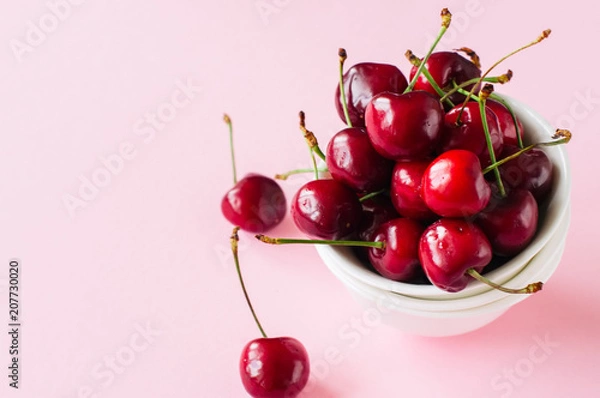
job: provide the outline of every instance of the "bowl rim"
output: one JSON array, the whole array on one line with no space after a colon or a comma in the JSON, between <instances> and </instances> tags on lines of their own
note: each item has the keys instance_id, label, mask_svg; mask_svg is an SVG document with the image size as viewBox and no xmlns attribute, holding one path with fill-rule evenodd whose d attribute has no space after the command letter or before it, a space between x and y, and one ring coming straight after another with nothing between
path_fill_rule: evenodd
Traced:
<instances>
[{"instance_id":1,"label":"bowl rim","mask_svg":"<svg viewBox=\"0 0 600 398\"><path fill-rule=\"evenodd\" d=\"M559 227L569 208L571 187L570 170L567 152L563 145L542 148L553 164L553 185L550 197L546 203L544 217L532 242L521 252L497 269L489 272L485 275L498 283L503 284L507 282L529 265L530 260L545 246L554 235ZM333 261L333 265L337 265L353 277L362 282L373 287L412 297L440 300L453 300L481 294L494 289L478 281L472 281L466 288L459 292L451 293L442 290L432 285L418 285L390 280L368 269L357 259L349 248L325 246L317 246L317 250L324 262ZM529 136L541 141L546 141L554 134L555 130L537 111L523 103L506 95L502 95L503 99L511 106L522 123L525 131L535 131Z\"/></svg>"}]
</instances>

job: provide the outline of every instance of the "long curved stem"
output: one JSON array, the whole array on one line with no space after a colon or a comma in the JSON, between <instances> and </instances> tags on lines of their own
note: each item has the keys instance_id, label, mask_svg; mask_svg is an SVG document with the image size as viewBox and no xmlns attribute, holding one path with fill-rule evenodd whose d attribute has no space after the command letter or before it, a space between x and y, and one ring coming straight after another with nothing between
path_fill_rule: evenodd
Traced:
<instances>
[{"instance_id":1,"label":"long curved stem","mask_svg":"<svg viewBox=\"0 0 600 398\"><path fill-rule=\"evenodd\" d=\"M513 294L531 294L536 292L542 290L543 284L542 282L538 282L532 283L523 288L519 289L513 289L504 287L495 283L491 281L487 278L483 276L474 269L471 268L467 270L467 274L479 281L490 286L495 289L508 293Z\"/></svg>"},{"instance_id":2,"label":"long curved stem","mask_svg":"<svg viewBox=\"0 0 600 398\"><path fill-rule=\"evenodd\" d=\"M342 106L346 121L348 127L353 127L349 114L347 101L344 84L343 78L344 70L344 64L347 57L347 53L345 49L341 48L338 50L339 62L339 84Z\"/></svg>"},{"instance_id":3,"label":"long curved stem","mask_svg":"<svg viewBox=\"0 0 600 398\"><path fill-rule=\"evenodd\" d=\"M224 114L223 117L224 122L228 125L229 131L230 150L233 174L233 179L234 185L238 183L237 177L237 173L236 166L234 149L233 140L233 131L231 118L226 114Z\"/></svg>"},{"instance_id":4,"label":"long curved stem","mask_svg":"<svg viewBox=\"0 0 600 398\"><path fill-rule=\"evenodd\" d=\"M231 247L236 268L239 279L246 301L251 312L253 316L255 322L264 338L268 338L257 316L250 299L243 279L239 262L238 247L239 237L238 235L239 227L235 227L232 234L230 238Z\"/></svg>"},{"instance_id":5,"label":"long curved stem","mask_svg":"<svg viewBox=\"0 0 600 398\"><path fill-rule=\"evenodd\" d=\"M486 108L485 106L486 100L493 91L493 86L487 83L481 91L479 98L479 104L480 116L482 121L486 142L488 149L490 160L492 164L496 163L496 158L493 146L491 135L489 131L489 127L487 119ZM506 196L506 192L504 186L499 170L496 168L494 171L499 191L500 196L502 197Z\"/></svg>"},{"instance_id":6,"label":"long curved stem","mask_svg":"<svg viewBox=\"0 0 600 398\"><path fill-rule=\"evenodd\" d=\"M435 48L445 33L450 25L452 15L448 9L444 8L441 12L442 22L442 26L437 36L426 55L425 55L413 78L404 92L405 93L412 91L417 81L429 58L433 52Z\"/></svg>"},{"instance_id":7,"label":"long curved stem","mask_svg":"<svg viewBox=\"0 0 600 398\"><path fill-rule=\"evenodd\" d=\"M380 242L360 241L325 240L311 239L282 238L274 238L259 234L254 237L264 243L275 245L294 244L315 244L335 246L358 247L369 247L381 249L385 248L385 243L381 241Z\"/></svg>"}]
</instances>

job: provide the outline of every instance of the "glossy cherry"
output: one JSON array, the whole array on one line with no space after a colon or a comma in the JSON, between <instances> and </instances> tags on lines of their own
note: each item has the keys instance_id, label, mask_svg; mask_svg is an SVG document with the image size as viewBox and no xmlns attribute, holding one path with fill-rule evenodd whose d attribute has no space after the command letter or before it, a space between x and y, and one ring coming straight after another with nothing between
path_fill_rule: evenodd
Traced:
<instances>
[{"instance_id":1,"label":"glossy cherry","mask_svg":"<svg viewBox=\"0 0 600 398\"><path fill-rule=\"evenodd\" d=\"M329 142L326 152L326 161L329 172L334 179L343 183L357 192L366 193L378 191L388 186L394 162L379 155L372 146L364 128L345 128L334 135Z\"/></svg>"},{"instance_id":2,"label":"glossy cherry","mask_svg":"<svg viewBox=\"0 0 600 398\"><path fill-rule=\"evenodd\" d=\"M419 241L425 227L417 221L406 218L399 218L389 221L381 225L375 232L373 236L373 241L378 242L385 242L384 249L372 248L369 249L369 259L374 268L383 276L389 279L399 281L405 281L409 280L415 276L420 268L419 255Z\"/></svg>"},{"instance_id":3,"label":"glossy cherry","mask_svg":"<svg viewBox=\"0 0 600 398\"><path fill-rule=\"evenodd\" d=\"M286 212L286 199L281 187L273 179L257 174L252 173L247 175L242 179L238 181L235 161L233 141L233 129L230 117L226 113L223 118L229 129L229 135L234 186L223 197L221 203L221 212L230 223L246 231L257 233L268 231L282 221Z\"/></svg>"},{"instance_id":4,"label":"glossy cherry","mask_svg":"<svg viewBox=\"0 0 600 398\"><path fill-rule=\"evenodd\" d=\"M537 229L538 215L538 206L534 197L529 191L522 189L515 189L510 191L506 197L502 198L496 197L492 197L488 207L481 212L476 217L476 223L483 231L489 239L493 249L494 254L502 256L510 256L515 255L522 251L531 241L535 235Z\"/></svg>"},{"instance_id":5,"label":"glossy cherry","mask_svg":"<svg viewBox=\"0 0 600 398\"><path fill-rule=\"evenodd\" d=\"M467 102L463 110L462 103L456 106L446 113L444 121L444 127L439 148L439 153L445 152L451 149L463 149L468 150L474 153L479 157L481 164L487 166L490 162L490 156L488 148L482 119L478 102ZM486 106L485 113L492 144L496 157L500 156L503 145L503 138L496 115L490 108Z\"/></svg>"},{"instance_id":6,"label":"glossy cherry","mask_svg":"<svg viewBox=\"0 0 600 398\"><path fill-rule=\"evenodd\" d=\"M260 338L250 341L243 349L239 364L239 369L243 385L248 393L254 398L292 398L297 396L308 382L310 365L307 351L299 341L290 337L280 337L276 338Z\"/></svg>"},{"instance_id":7,"label":"glossy cherry","mask_svg":"<svg viewBox=\"0 0 600 398\"><path fill-rule=\"evenodd\" d=\"M365 126L364 116L366 107L373 97L378 94L384 92L402 93L409 84L402 72L395 66L387 64L373 63L360 63L349 68L343 77L344 87L346 95L348 107L348 111L353 127L360 127ZM343 121L346 122L341 99L339 84L336 89L335 100L335 104L338 114Z\"/></svg>"},{"instance_id":8,"label":"glossy cherry","mask_svg":"<svg viewBox=\"0 0 600 398\"><path fill-rule=\"evenodd\" d=\"M429 93L422 91L413 91L405 94L383 93L375 96L366 108L365 119L367 132L373 146L378 153L387 158L394 160L419 159L431 155L441 136L444 114L443 108L438 99Z\"/></svg>"},{"instance_id":9,"label":"glossy cherry","mask_svg":"<svg viewBox=\"0 0 600 398\"><path fill-rule=\"evenodd\" d=\"M361 202L362 208L362 213L361 220L358 232L358 239L365 241L372 241L375 231L384 223L393 219L400 217L389 198L383 195L379 195L377 196Z\"/></svg>"},{"instance_id":10,"label":"glossy cherry","mask_svg":"<svg viewBox=\"0 0 600 398\"><path fill-rule=\"evenodd\" d=\"M495 114L497 118L499 127L503 137L503 144L506 145L518 146L517 127L518 127L522 138L523 137L524 131L521 121L515 116L518 125L516 125L508 108L498 101L488 99L486 102L486 107L489 107Z\"/></svg>"},{"instance_id":11,"label":"glossy cherry","mask_svg":"<svg viewBox=\"0 0 600 398\"><path fill-rule=\"evenodd\" d=\"M287 209L285 196L281 188L273 179L257 174L248 174L226 193L221 202L221 209L223 214L228 221L246 231L258 233L268 231L283 220Z\"/></svg>"},{"instance_id":12,"label":"glossy cherry","mask_svg":"<svg viewBox=\"0 0 600 398\"><path fill-rule=\"evenodd\" d=\"M460 149L454 149L443 153L431 162L423 174L422 185L422 196L427 206L438 215L445 217L468 217L476 214L487 206L491 196L491 189L483 176L480 163L478 157L472 152Z\"/></svg>"},{"instance_id":13,"label":"glossy cherry","mask_svg":"<svg viewBox=\"0 0 600 398\"><path fill-rule=\"evenodd\" d=\"M467 81L481 76L481 72L474 63L455 52L440 51L432 53L425 66L439 87L445 90L453 89L452 82L454 82L458 85ZM423 74L418 79L415 85L415 90L424 90L439 98L439 96ZM463 101L465 97L461 94L455 93L448 98L454 103L457 104ZM410 79L414 78L417 68L413 66L410 73ZM472 87L472 85L465 88L468 92Z\"/></svg>"},{"instance_id":14,"label":"glossy cherry","mask_svg":"<svg viewBox=\"0 0 600 398\"><path fill-rule=\"evenodd\" d=\"M465 288L472 279L466 272L471 268L478 272L482 271L492 258L492 248L490 242L481 229L472 223L462 219L442 218L425 229L419 242L419 257L426 275L433 284L441 289L451 292L457 292Z\"/></svg>"},{"instance_id":15,"label":"glossy cherry","mask_svg":"<svg viewBox=\"0 0 600 398\"><path fill-rule=\"evenodd\" d=\"M311 237L329 240L337 240L349 237L356 233L359 226L362 208L357 196L352 190L336 180L331 179L312 180L300 188L292 199L291 212L294 222L301 232Z\"/></svg>"},{"instance_id":16,"label":"glossy cherry","mask_svg":"<svg viewBox=\"0 0 600 398\"><path fill-rule=\"evenodd\" d=\"M402 216L419 220L432 221L438 217L435 213L430 210L425 203L421 195L422 176L429 165L432 162L428 160L418 160L414 161L401 161L396 163L393 170L390 188L390 197L393 204L398 213Z\"/></svg>"},{"instance_id":17,"label":"glossy cherry","mask_svg":"<svg viewBox=\"0 0 600 398\"><path fill-rule=\"evenodd\" d=\"M521 188L528 190L532 193L538 202L542 202L547 197L551 190L553 177L553 167L552 163L544 151L539 148L534 148L526 152L500 166L499 170L505 184L512 189ZM519 148L514 146L506 146L503 151L501 158L503 158L519 151Z\"/></svg>"}]
</instances>

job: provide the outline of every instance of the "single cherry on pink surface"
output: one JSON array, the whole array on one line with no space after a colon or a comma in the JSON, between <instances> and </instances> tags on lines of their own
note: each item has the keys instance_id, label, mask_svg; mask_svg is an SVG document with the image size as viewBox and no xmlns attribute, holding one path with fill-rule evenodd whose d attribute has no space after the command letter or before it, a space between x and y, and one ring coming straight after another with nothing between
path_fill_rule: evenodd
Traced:
<instances>
[{"instance_id":1,"label":"single cherry on pink surface","mask_svg":"<svg viewBox=\"0 0 600 398\"><path fill-rule=\"evenodd\" d=\"M231 247L237 274L248 306L262 337L251 341L243 348L239 362L239 370L242 383L247 392L254 398L293 398L299 395L308 382L310 371L310 363L307 351L298 340L290 337L284 337L268 338L255 312L248 294L241 271L238 250L239 244L238 227L235 227L230 238Z\"/></svg>"},{"instance_id":2,"label":"single cherry on pink surface","mask_svg":"<svg viewBox=\"0 0 600 398\"><path fill-rule=\"evenodd\" d=\"M259 338L251 341L243 348L239 364L239 369L243 385L248 393L254 398L292 398L297 396L308 382L310 368L307 351L299 341L290 337L280 337L276 338Z\"/></svg>"},{"instance_id":3,"label":"single cherry on pink surface","mask_svg":"<svg viewBox=\"0 0 600 398\"><path fill-rule=\"evenodd\" d=\"M357 195L342 183L332 179L321 179L308 182L298 190L292 200L291 213L294 221L299 230L307 236L329 240L338 240L353 236L358 230L362 208Z\"/></svg>"},{"instance_id":4,"label":"single cherry on pink surface","mask_svg":"<svg viewBox=\"0 0 600 398\"><path fill-rule=\"evenodd\" d=\"M393 170L390 188L390 197L393 205L400 215L417 220L430 221L440 217L428 208L421 195L422 176L431 162L430 160L418 160L414 161L401 161L396 163Z\"/></svg>"},{"instance_id":5,"label":"single cherry on pink surface","mask_svg":"<svg viewBox=\"0 0 600 398\"><path fill-rule=\"evenodd\" d=\"M452 83L459 85L472 79L481 77L481 71L474 63L455 52L440 51L432 53L425 65L426 68L440 88L447 90L453 88ZM415 85L415 90L425 90L438 98L440 97L424 75L420 75ZM463 101L465 97L459 93L450 95L449 99L456 104ZM418 68L413 66L410 72L410 79L412 80ZM468 92L474 85L470 85L465 88Z\"/></svg>"},{"instance_id":6,"label":"single cherry on pink surface","mask_svg":"<svg viewBox=\"0 0 600 398\"><path fill-rule=\"evenodd\" d=\"M543 150L539 148L534 148L521 154L517 157L498 167L504 183L509 187L513 189L521 188L528 190L533 194L537 201L541 203L547 197L551 190L553 181L553 164ZM519 151L519 148L515 146L505 146L500 159L504 158Z\"/></svg>"},{"instance_id":7,"label":"single cherry on pink surface","mask_svg":"<svg viewBox=\"0 0 600 398\"><path fill-rule=\"evenodd\" d=\"M362 128L355 127L342 129L332 137L328 144L326 152L326 163L332 178L342 183L357 192L366 193L378 191L388 186L394 162L381 156L372 146L366 131Z\"/></svg>"},{"instance_id":8,"label":"single cherry on pink surface","mask_svg":"<svg viewBox=\"0 0 600 398\"><path fill-rule=\"evenodd\" d=\"M406 218L398 218L389 221L381 225L375 232L373 236L373 242L384 242L384 248L369 248L369 259L373 267L383 276L389 279L399 281L408 281L416 275L420 267L419 256L419 241L425 227L417 221Z\"/></svg>"},{"instance_id":9,"label":"single cherry on pink surface","mask_svg":"<svg viewBox=\"0 0 600 398\"><path fill-rule=\"evenodd\" d=\"M424 270L430 281L439 288L451 292L457 292L465 288L472 278L467 272L471 268L480 273L492 258L492 246L482 230L472 223L462 219L442 218L425 229L419 242L419 257Z\"/></svg>"},{"instance_id":10,"label":"single cherry on pink surface","mask_svg":"<svg viewBox=\"0 0 600 398\"><path fill-rule=\"evenodd\" d=\"M521 121L515 116L517 124L515 126L515 121L508 108L498 101L488 99L486 102L486 107L489 107L495 114L497 118L499 127L503 137L503 144L506 145L518 146L517 129L517 125L522 138L524 130Z\"/></svg>"},{"instance_id":11,"label":"single cherry on pink surface","mask_svg":"<svg viewBox=\"0 0 600 398\"><path fill-rule=\"evenodd\" d=\"M467 217L475 215L487 206L491 196L491 189L483 176L479 159L473 152L460 149L454 149L443 153L431 162L423 174L422 185L422 196L427 206L438 215L445 217Z\"/></svg>"},{"instance_id":12,"label":"single cherry on pink surface","mask_svg":"<svg viewBox=\"0 0 600 398\"><path fill-rule=\"evenodd\" d=\"M488 238L492 246L494 254L502 256L510 256L515 255L522 251L532 240L537 230L538 214L538 206L534 197L529 191L522 189L514 189L509 192L505 198L493 197L486 209L479 213L475 219L476 224L481 228Z\"/></svg>"},{"instance_id":13,"label":"single cherry on pink surface","mask_svg":"<svg viewBox=\"0 0 600 398\"><path fill-rule=\"evenodd\" d=\"M438 152L442 153L452 149L463 149L468 150L476 154L479 158L482 165L486 166L491 163L482 119L478 102L473 101L467 103L463 110L462 103L456 106L446 113L445 118L444 126ZM496 115L490 108L486 106L485 113L493 149L496 157L500 156L503 145L503 138Z\"/></svg>"},{"instance_id":14,"label":"single cherry on pink surface","mask_svg":"<svg viewBox=\"0 0 600 398\"><path fill-rule=\"evenodd\" d=\"M221 211L225 218L234 225L238 226L243 230L256 233L266 232L281 222L285 216L287 204L283 191L276 181L268 177L253 173L247 175L238 182L234 155L232 122L229 116L225 114L223 118L229 129L230 146L234 185L223 197L221 203Z\"/></svg>"},{"instance_id":15,"label":"single cherry on pink surface","mask_svg":"<svg viewBox=\"0 0 600 398\"><path fill-rule=\"evenodd\" d=\"M366 129L374 149L384 157L394 160L411 160L425 158L432 154L441 137L441 130L443 126L444 110L438 99L429 93L422 91L413 91L405 94L383 93L375 96L366 109L365 115Z\"/></svg>"},{"instance_id":16,"label":"single cherry on pink surface","mask_svg":"<svg viewBox=\"0 0 600 398\"><path fill-rule=\"evenodd\" d=\"M403 73L395 66L387 64L375 63L358 63L347 70L343 76L344 91L345 91L349 115L352 126L357 127L365 126L364 116L366 107L374 96L380 93L385 92L402 93L408 85L408 83ZM335 104L338 114L342 121L346 122L341 96L339 84L336 89L335 98Z\"/></svg>"},{"instance_id":17,"label":"single cherry on pink surface","mask_svg":"<svg viewBox=\"0 0 600 398\"><path fill-rule=\"evenodd\" d=\"M226 219L231 223L238 226L243 230L256 233L261 233L269 230L281 222L286 214L287 209L285 196L281 188L273 179L257 174L248 174L226 193L221 202L221 210Z\"/></svg>"}]
</instances>

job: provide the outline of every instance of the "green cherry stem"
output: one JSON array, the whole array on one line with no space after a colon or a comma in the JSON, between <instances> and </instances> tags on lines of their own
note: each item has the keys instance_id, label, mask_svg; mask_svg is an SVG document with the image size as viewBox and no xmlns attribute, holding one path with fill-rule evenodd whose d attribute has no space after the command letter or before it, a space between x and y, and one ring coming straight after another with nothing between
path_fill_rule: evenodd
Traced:
<instances>
[{"instance_id":1,"label":"green cherry stem","mask_svg":"<svg viewBox=\"0 0 600 398\"><path fill-rule=\"evenodd\" d=\"M471 94L473 94L476 88L485 78L492 70L505 60L510 57L522 51L539 43L550 36L551 31L552 30L548 29L543 31L541 35L538 38L531 42L513 51L501 58L496 62L481 75L477 84L473 86L471 90ZM463 110L470 97L466 97L462 105Z\"/></svg>"},{"instance_id":2,"label":"green cherry stem","mask_svg":"<svg viewBox=\"0 0 600 398\"><path fill-rule=\"evenodd\" d=\"M308 173L312 173L314 172L314 168L303 168L299 169L291 170L285 173L275 175L274 178L280 180L287 180L290 176L300 174ZM317 171L319 173L323 173L328 172L328 168L318 168ZM312 151L311 154L312 156Z\"/></svg>"},{"instance_id":3,"label":"green cherry stem","mask_svg":"<svg viewBox=\"0 0 600 398\"><path fill-rule=\"evenodd\" d=\"M316 137L313 132L308 130L305 123L305 113L302 111L300 111L300 129L303 133L306 141L313 152L324 161L326 160L326 157L320 148Z\"/></svg>"},{"instance_id":4,"label":"green cherry stem","mask_svg":"<svg viewBox=\"0 0 600 398\"><path fill-rule=\"evenodd\" d=\"M308 147L309 152L311 159L316 180L320 179L319 178L319 173L315 156L315 152L312 145L316 143L316 138L313 133L307 130L305 126L305 113L302 111L300 111L299 116L300 121L299 122L300 129L302 132Z\"/></svg>"},{"instance_id":5,"label":"green cherry stem","mask_svg":"<svg viewBox=\"0 0 600 398\"><path fill-rule=\"evenodd\" d=\"M243 279L239 262L238 247L239 237L238 235L239 227L235 227L232 234L230 238L231 247L236 268L239 279L246 301L253 316L255 322L264 338L268 338L256 314L251 302Z\"/></svg>"},{"instance_id":6,"label":"green cherry stem","mask_svg":"<svg viewBox=\"0 0 600 398\"><path fill-rule=\"evenodd\" d=\"M255 235L256 239L264 243L275 245L294 244L314 244L335 246L364 247L368 247L381 249L385 249L385 242L354 241L334 240L324 240L285 238L274 238L259 234Z\"/></svg>"},{"instance_id":7,"label":"green cherry stem","mask_svg":"<svg viewBox=\"0 0 600 398\"><path fill-rule=\"evenodd\" d=\"M465 90L461 88L458 88L457 91L458 93L466 96L470 96L470 97L473 101L480 102L479 97L473 94L471 94Z\"/></svg>"},{"instance_id":8,"label":"green cherry stem","mask_svg":"<svg viewBox=\"0 0 600 398\"><path fill-rule=\"evenodd\" d=\"M426 78L432 87L440 97L445 99L441 102L446 102L450 107L454 107L454 104L450 100L445 94L447 94L439 86L430 73L426 68L422 68L422 73ZM422 63L420 59L414 55L414 54L410 49L406 51L405 56L413 66L419 67Z\"/></svg>"},{"instance_id":9,"label":"green cherry stem","mask_svg":"<svg viewBox=\"0 0 600 398\"><path fill-rule=\"evenodd\" d=\"M525 152L529 151L535 147L548 146L546 147L566 144L570 141L572 137L572 133L568 130L564 129L557 129L555 133L552 137L556 141L543 142L529 145L514 153L490 165L481 171L484 174L496 169L507 162L516 158Z\"/></svg>"},{"instance_id":10,"label":"green cherry stem","mask_svg":"<svg viewBox=\"0 0 600 398\"><path fill-rule=\"evenodd\" d=\"M490 158L490 160L493 164L497 162L493 147L491 136L489 129L485 107L486 100L493 91L493 85L487 83L480 92L479 99L479 106L480 114L482 121L485 136ZM495 176L498 186L500 196L502 197L506 196L506 192L504 186L499 170L495 167L494 172Z\"/></svg>"},{"instance_id":11,"label":"green cherry stem","mask_svg":"<svg viewBox=\"0 0 600 398\"><path fill-rule=\"evenodd\" d=\"M386 192L386 189L382 189L382 190L374 192L369 193L359 198L359 200L361 203L379 195Z\"/></svg>"},{"instance_id":12,"label":"green cherry stem","mask_svg":"<svg viewBox=\"0 0 600 398\"><path fill-rule=\"evenodd\" d=\"M453 80L453 88L447 92L445 94L439 101L444 101L448 97L457 92L461 92L465 95L469 94L464 91L464 89L468 86L479 82L480 78L474 78L457 85ZM513 71L509 70L504 74L499 76L489 77L484 78L483 81L489 83L497 83L504 84L510 81L513 75ZM463 90L463 92L459 91Z\"/></svg>"},{"instance_id":13,"label":"green cherry stem","mask_svg":"<svg viewBox=\"0 0 600 398\"><path fill-rule=\"evenodd\" d=\"M345 49L341 48L338 50L339 62L339 85L342 105L346 121L348 127L353 127L349 114L347 100L345 91L343 78L344 70L344 64L347 58L347 53Z\"/></svg>"},{"instance_id":14,"label":"green cherry stem","mask_svg":"<svg viewBox=\"0 0 600 398\"><path fill-rule=\"evenodd\" d=\"M513 122L515 126L516 133L518 145L519 148L523 148L524 146L522 139L522 132L519 126L519 124L517 120L516 115L511 107L505 99L494 93L492 93L490 97L491 98L496 101L499 102L505 106L508 110L511 116Z\"/></svg>"},{"instance_id":15,"label":"green cherry stem","mask_svg":"<svg viewBox=\"0 0 600 398\"><path fill-rule=\"evenodd\" d=\"M405 93L412 91L417 81L429 58L433 52L435 48L447 30L450 25L452 15L447 8L443 8L440 15L442 19L442 26L434 42L425 57L424 57L413 78L404 92Z\"/></svg>"},{"instance_id":16,"label":"green cherry stem","mask_svg":"<svg viewBox=\"0 0 600 398\"><path fill-rule=\"evenodd\" d=\"M226 114L224 114L223 117L224 122L228 125L229 133L229 138L230 148L232 167L233 173L233 177L234 185L237 184L237 173L236 166L234 149L233 140L233 130L231 118Z\"/></svg>"},{"instance_id":17,"label":"green cherry stem","mask_svg":"<svg viewBox=\"0 0 600 398\"><path fill-rule=\"evenodd\" d=\"M504 287L493 282L487 278L483 276L472 267L465 272L470 276L479 281L493 288L507 293L514 294L531 294L536 292L542 290L543 284L542 282L538 282L532 283L523 288L519 289L513 289Z\"/></svg>"}]
</instances>

